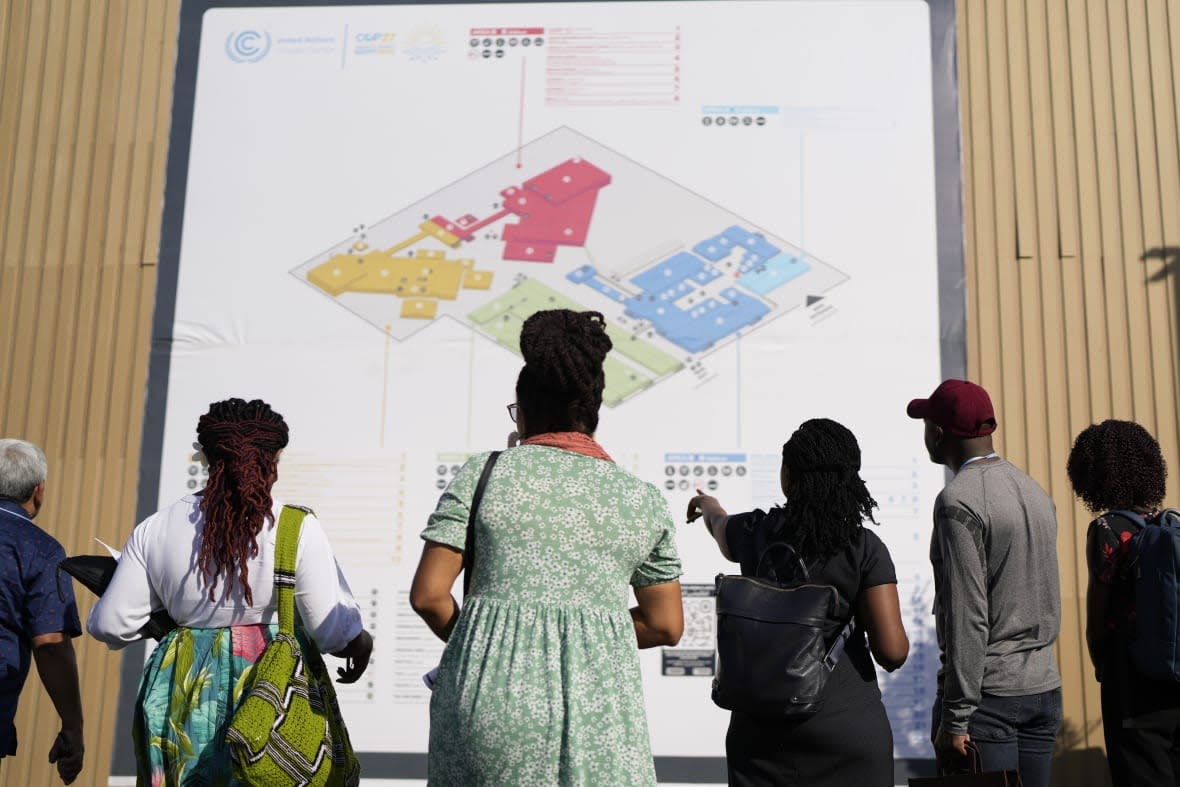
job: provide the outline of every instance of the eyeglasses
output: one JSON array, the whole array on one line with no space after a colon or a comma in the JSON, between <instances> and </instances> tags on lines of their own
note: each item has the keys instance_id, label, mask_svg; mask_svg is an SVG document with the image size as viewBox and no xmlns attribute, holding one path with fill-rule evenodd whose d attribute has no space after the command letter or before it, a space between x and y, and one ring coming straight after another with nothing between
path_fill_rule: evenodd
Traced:
<instances>
[{"instance_id":1,"label":"eyeglasses","mask_svg":"<svg viewBox=\"0 0 1180 787\"><path fill-rule=\"evenodd\" d=\"M512 403L507 405L508 414L513 423L517 422L518 403Z\"/></svg>"}]
</instances>

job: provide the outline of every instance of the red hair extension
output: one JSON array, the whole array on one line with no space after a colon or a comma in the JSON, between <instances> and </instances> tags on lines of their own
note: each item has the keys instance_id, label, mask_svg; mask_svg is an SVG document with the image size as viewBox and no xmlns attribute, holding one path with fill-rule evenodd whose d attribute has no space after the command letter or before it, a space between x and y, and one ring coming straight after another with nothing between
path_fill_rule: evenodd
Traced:
<instances>
[{"instance_id":1,"label":"red hair extension","mask_svg":"<svg viewBox=\"0 0 1180 787\"><path fill-rule=\"evenodd\" d=\"M227 589L235 575L242 586L246 603L253 605L252 590L249 583L247 560L258 553L257 537L265 522L273 523L271 488L277 477L278 452L288 443L288 428L282 417L261 400L246 401L235 398L212 404L208 413L200 418L197 430L198 440L209 463L209 476L199 505L205 520L197 561L198 570L209 583L209 599L213 602L219 578L225 575Z\"/></svg>"}]
</instances>

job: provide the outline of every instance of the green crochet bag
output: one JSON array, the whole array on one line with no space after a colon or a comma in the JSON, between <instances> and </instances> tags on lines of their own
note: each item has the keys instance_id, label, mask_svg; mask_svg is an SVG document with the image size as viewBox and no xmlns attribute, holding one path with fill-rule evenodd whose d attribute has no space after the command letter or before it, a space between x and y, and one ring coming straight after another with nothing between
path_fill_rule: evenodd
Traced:
<instances>
[{"instance_id":1,"label":"green crochet bag","mask_svg":"<svg viewBox=\"0 0 1180 787\"><path fill-rule=\"evenodd\" d=\"M311 787L354 787L359 784L360 768L341 715L334 688L317 648L301 649L294 633L295 606L294 601L296 559L300 529L308 509L284 505L278 524L274 577L279 614L279 630L249 674L250 687L233 716L226 738L232 756L234 777L245 785L307 785Z\"/></svg>"}]
</instances>

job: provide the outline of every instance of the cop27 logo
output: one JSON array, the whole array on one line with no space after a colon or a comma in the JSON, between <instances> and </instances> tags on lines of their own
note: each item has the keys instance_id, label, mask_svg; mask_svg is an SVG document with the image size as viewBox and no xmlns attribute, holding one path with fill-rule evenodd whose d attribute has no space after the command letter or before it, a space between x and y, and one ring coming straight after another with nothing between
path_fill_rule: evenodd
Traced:
<instances>
[{"instance_id":1,"label":"cop27 logo","mask_svg":"<svg viewBox=\"0 0 1180 787\"><path fill-rule=\"evenodd\" d=\"M271 47L271 36L265 31L247 30L230 33L225 42L226 53L231 60L238 63L253 62L258 62L268 54Z\"/></svg>"}]
</instances>

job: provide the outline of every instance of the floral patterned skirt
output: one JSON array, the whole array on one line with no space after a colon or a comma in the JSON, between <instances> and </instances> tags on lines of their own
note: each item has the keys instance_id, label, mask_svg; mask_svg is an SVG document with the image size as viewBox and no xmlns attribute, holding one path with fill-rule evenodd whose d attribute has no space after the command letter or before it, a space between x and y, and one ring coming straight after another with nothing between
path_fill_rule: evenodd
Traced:
<instances>
[{"instance_id":1,"label":"floral patterned skirt","mask_svg":"<svg viewBox=\"0 0 1180 787\"><path fill-rule=\"evenodd\" d=\"M198 785L214 787L240 784L232 777L232 766L225 736L232 717L249 684L252 669L278 629L275 623L207 629L175 628L156 647L145 666L138 693L133 725L133 738L137 764L137 784L143 787ZM302 631L297 632L302 646L306 647Z\"/></svg>"}]
</instances>

